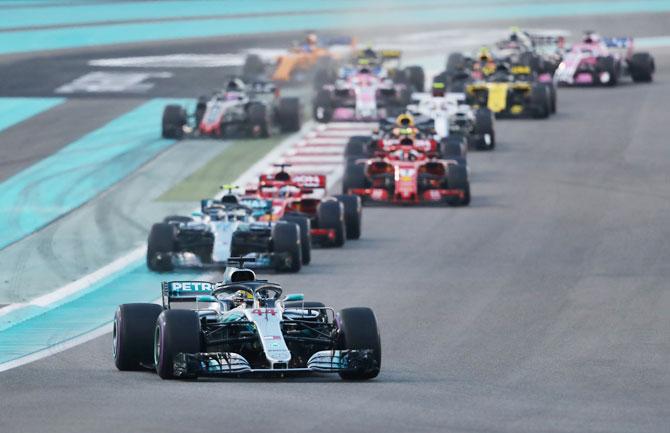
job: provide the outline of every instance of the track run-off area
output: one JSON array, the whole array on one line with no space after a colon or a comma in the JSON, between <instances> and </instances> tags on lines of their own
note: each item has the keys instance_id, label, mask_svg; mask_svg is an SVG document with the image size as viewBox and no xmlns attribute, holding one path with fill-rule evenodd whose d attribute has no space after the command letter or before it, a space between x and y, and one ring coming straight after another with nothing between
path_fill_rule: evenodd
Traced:
<instances>
[{"instance_id":1,"label":"track run-off area","mask_svg":"<svg viewBox=\"0 0 670 433\"><path fill-rule=\"evenodd\" d=\"M523 432L667 432L670 424L670 289L670 243L670 150L665 130L670 94L670 1L510 1L332 2L114 2L0 1L0 82L0 306L0 432L164 431L168 432L226 430L246 431ZM656 57L657 71L653 84L559 90L558 114L547 120L498 120L496 151L469 153L473 199L469 208L364 208L362 237L340 249L315 249L312 263L296 275L268 274L288 290L336 307L369 306L377 313L384 353L381 375L368 383L350 383L325 375L278 379L162 381L152 372L120 373L113 365L109 322L118 303L157 300L162 279L221 277L194 271L159 276L146 270L143 253L149 227L167 214L191 212L201 195L214 194L221 183L250 181L268 163L285 160L329 173L333 192L339 192L337 163L344 140L338 131L307 124L300 133L266 140L161 140L160 115L166 102L193 103L195 97L219 87L235 62L214 67L165 65L149 66L145 57L182 54L235 55L255 49L277 50L287 47L307 29L358 36L361 43L402 48L405 64L420 63L431 73L440 71L450 51L475 48L492 40L511 25L564 31L575 39L584 28L610 35L632 35ZM118 89L77 87L73 92L60 92L87 73L139 74ZM127 58L140 59L140 66L98 66ZM309 92L298 85L285 91L301 96L308 107Z\"/></svg>"}]
</instances>

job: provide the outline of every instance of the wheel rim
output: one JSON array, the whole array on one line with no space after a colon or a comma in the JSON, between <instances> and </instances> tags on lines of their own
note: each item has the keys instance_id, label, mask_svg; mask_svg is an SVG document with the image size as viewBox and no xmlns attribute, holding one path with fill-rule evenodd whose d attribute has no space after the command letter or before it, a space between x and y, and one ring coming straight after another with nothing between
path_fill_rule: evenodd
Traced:
<instances>
[{"instance_id":1,"label":"wheel rim","mask_svg":"<svg viewBox=\"0 0 670 433\"><path fill-rule=\"evenodd\" d=\"M154 366L158 366L161 353L160 327L159 329L158 325L155 330L154 343Z\"/></svg>"},{"instance_id":2,"label":"wheel rim","mask_svg":"<svg viewBox=\"0 0 670 433\"><path fill-rule=\"evenodd\" d=\"M118 342L117 329L117 320L116 317L113 323L113 357L116 361L117 357L117 346Z\"/></svg>"}]
</instances>

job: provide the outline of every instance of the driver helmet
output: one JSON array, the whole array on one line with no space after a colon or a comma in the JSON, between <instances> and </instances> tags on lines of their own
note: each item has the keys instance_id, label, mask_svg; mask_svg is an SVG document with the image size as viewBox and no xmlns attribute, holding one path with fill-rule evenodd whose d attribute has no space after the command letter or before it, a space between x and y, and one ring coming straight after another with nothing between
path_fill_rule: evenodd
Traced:
<instances>
[{"instance_id":1,"label":"driver helmet","mask_svg":"<svg viewBox=\"0 0 670 433\"><path fill-rule=\"evenodd\" d=\"M314 46L318 43L318 38L316 34L312 32L311 32L306 35L305 41L307 45Z\"/></svg>"},{"instance_id":2,"label":"driver helmet","mask_svg":"<svg viewBox=\"0 0 670 433\"><path fill-rule=\"evenodd\" d=\"M410 128L414 126L415 125L414 118L410 113L404 113L399 115L396 119L396 125L400 127L401 128Z\"/></svg>"},{"instance_id":3,"label":"driver helmet","mask_svg":"<svg viewBox=\"0 0 670 433\"><path fill-rule=\"evenodd\" d=\"M583 42L586 43L597 43L600 41L600 37L596 32L590 31L586 31L584 37Z\"/></svg>"},{"instance_id":4,"label":"driver helmet","mask_svg":"<svg viewBox=\"0 0 670 433\"><path fill-rule=\"evenodd\" d=\"M249 292L245 290L237 290L231 297L232 302L233 302L236 307L239 306L249 303L253 302L253 295Z\"/></svg>"},{"instance_id":5,"label":"driver helmet","mask_svg":"<svg viewBox=\"0 0 670 433\"><path fill-rule=\"evenodd\" d=\"M490 51L487 47L481 47L478 52L478 57L480 61L485 62L489 62L494 60Z\"/></svg>"}]
</instances>

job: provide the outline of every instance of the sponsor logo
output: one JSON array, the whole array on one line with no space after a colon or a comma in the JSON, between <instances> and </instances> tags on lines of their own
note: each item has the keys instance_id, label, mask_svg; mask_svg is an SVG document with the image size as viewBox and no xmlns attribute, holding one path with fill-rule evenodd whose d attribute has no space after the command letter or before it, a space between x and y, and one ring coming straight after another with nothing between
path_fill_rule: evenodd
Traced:
<instances>
[{"instance_id":1,"label":"sponsor logo","mask_svg":"<svg viewBox=\"0 0 670 433\"><path fill-rule=\"evenodd\" d=\"M168 284L171 292L189 292L193 293L198 292L208 292L213 290L213 286L212 283L206 282L172 282Z\"/></svg>"}]
</instances>

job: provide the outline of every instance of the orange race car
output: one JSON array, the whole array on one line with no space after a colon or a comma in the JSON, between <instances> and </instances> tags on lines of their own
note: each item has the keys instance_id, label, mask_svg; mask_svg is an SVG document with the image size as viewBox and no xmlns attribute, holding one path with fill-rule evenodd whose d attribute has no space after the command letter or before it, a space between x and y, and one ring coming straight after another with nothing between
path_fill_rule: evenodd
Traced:
<instances>
[{"instance_id":1,"label":"orange race car","mask_svg":"<svg viewBox=\"0 0 670 433\"><path fill-rule=\"evenodd\" d=\"M299 75L312 71L320 65L325 72L333 71L335 64L349 59L355 53L355 40L350 37L341 37L331 38L326 41L320 41L315 33L308 33L303 43L297 43L285 54L278 56L270 77L274 81L286 82L293 80ZM265 74L267 65L258 55L252 54L246 58L243 70L243 75L256 77Z\"/></svg>"}]
</instances>

